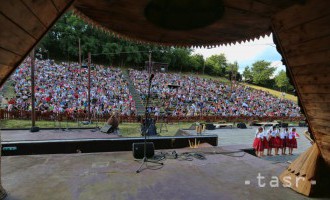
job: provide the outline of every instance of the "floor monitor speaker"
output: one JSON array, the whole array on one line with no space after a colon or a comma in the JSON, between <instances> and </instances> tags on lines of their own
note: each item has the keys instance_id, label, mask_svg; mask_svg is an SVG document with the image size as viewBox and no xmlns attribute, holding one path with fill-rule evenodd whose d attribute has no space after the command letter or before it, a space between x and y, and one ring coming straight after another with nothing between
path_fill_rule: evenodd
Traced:
<instances>
[{"instance_id":1,"label":"floor monitor speaker","mask_svg":"<svg viewBox=\"0 0 330 200\"><path fill-rule=\"evenodd\" d=\"M133 153L133 157L136 159L143 159L144 157L144 142L140 143L133 143L132 147ZM154 143L152 142L147 142L146 145L146 157L148 158L152 158L154 155Z\"/></svg>"},{"instance_id":2,"label":"floor monitor speaker","mask_svg":"<svg viewBox=\"0 0 330 200\"><path fill-rule=\"evenodd\" d=\"M112 129L111 130L112 126L111 125L105 124L100 130L101 132L106 133L111 133Z\"/></svg>"}]
</instances>

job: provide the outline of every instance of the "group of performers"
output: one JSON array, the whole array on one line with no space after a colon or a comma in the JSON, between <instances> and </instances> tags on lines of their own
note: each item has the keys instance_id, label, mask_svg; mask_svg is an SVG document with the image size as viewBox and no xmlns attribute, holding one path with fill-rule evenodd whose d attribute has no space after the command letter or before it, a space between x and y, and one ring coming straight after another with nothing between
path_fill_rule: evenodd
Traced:
<instances>
[{"instance_id":1,"label":"group of performers","mask_svg":"<svg viewBox=\"0 0 330 200\"><path fill-rule=\"evenodd\" d=\"M267 149L267 156L273 156L272 151L273 147L275 150L275 155L279 155L279 149L281 149L281 153L282 155L286 155L286 148L288 148L289 153L287 154L292 155L293 149L298 147L297 146L297 142L296 138L300 136L297 133L295 128L292 128L289 132L288 128L284 128L283 130L274 126L267 131L262 127L259 127L255 136L255 138L253 144L253 148L255 149L256 153L257 156L260 157L264 156L264 150Z\"/></svg>"}]
</instances>

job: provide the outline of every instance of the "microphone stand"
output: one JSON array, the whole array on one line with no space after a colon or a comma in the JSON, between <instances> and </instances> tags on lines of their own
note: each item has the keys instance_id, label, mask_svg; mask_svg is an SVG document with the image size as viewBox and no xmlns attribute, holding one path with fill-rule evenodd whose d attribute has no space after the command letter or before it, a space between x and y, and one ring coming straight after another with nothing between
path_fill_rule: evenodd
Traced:
<instances>
[{"instance_id":1,"label":"microphone stand","mask_svg":"<svg viewBox=\"0 0 330 200\"><path fill-rule=\"evenodd\" d=\"M147 162L152 163L160 165L163 165L163 163L155 160L148 160L146 153L147 143L147 134L149 127L147 127L148 112L148 108L150 95L151 86L151 82L154 76L152 73L149 79L148 91L146 103L145 110L145 124L142 130L144 135L144 156L142 160L142 162L140 166L136 172L136 173L140 173L142 170L143 165L146 164L146 168L147 166ZM150 127L150 124L149 125Z\"/></svg>"}]
</instances>

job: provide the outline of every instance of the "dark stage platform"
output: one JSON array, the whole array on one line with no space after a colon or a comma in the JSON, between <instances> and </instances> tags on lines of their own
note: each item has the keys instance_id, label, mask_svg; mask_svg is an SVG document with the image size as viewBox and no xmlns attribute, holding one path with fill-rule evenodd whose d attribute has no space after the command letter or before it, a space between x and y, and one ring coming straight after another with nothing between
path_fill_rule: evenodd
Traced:
<instances>
[{"instance_id":1,"label":"dark stage platform","mask_svg":"<svg viewBox=\"0 0 330 200\"><path fill-rule=\"evenodd\" d=\"M27 130L2 130L2 156L21 155L50 154L67 153L75 153L79 152L82 153L101 152L124 151L128 151L132 150L132 143L143 142L144 138L142 137L119 137L113 134L107 134L99 132L100 131L93 132L93 129L77 129L70 131L48 130L40 130L42 131L32 133ZM189 146L189 141L193 142L208 143L213 146L218 146L218 136L214 135L208 135L206 136L164 136L162 137L158 136L148 137L148 141L154 142L155 149L162 149L181 148Z\"/></svg>"}]
</instances>

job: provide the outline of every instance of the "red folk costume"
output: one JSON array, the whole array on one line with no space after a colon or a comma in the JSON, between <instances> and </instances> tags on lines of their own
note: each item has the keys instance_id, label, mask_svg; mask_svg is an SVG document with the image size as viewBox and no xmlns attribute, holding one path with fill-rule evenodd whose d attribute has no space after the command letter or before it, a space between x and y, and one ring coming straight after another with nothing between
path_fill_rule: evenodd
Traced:
<instances>
[{"instance_id":1,"label":"red folk costume","mask_svg":"<svg viewBox=\"0 0 330 200\"><path fill-rule=\"evenodd\" d=\"M288 147L291 148L297 148L297 142L296 137L297 133L292 131L290 131L288 135L287 144Z\"/></svg>"},{"instance_id":2,"label":"red folk costume","mask_svg":"<svg viewBox=\"0 0 330 200\"><path fill-rule=\"evenodd\" d=\"M286 130L283 130L280 134L281 144L281 148L286 148L287 147L287 143L288 133Z\"/></svg>"},{"instance_id":3,"label":"red folk costume","mask_svg":"<svg viewBox=\"0 0 330 200\"><path fill-rule=\"evenodd\" d=\"M264 149L263 139L264 135L263 132L259 133L261 132L257 132L255 136L255 138L253 144L253 148L257 151L263 151Z\"/></svg>"},{"instance_id":4,"label":"red folk costume","mask_svg":"<svg viewBox=\"0 0 330 200\"><path fill-rule=\"evenodd\" d=\"M282 139L281 141L279 130L276 130L276 132L275 136L276 134L274 144L274 148L282 148Z\"/></svg>"}]
</instances>

